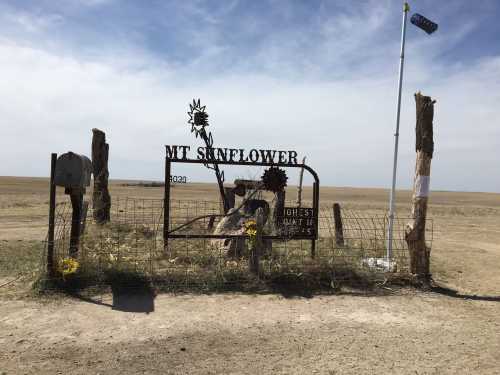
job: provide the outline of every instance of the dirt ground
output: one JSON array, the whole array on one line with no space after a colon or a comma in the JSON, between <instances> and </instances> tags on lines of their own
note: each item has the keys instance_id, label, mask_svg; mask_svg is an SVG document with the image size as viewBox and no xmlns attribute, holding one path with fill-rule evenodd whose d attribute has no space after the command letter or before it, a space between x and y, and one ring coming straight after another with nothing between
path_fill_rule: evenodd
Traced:
<instances>
[{"instance_id":1,"label":"dirt ground","mask_svg":"<svg viewBox=\"0 0 500 375\"><path fill-rule=\"evenodd\" d=\"M119 311L111 294L92 300L68 298L32 298L28 294L30 276L0 261L0 374L134 374L138 373L159 374L365 374L500 374L500 241L500 194L432 192L429 215L433 219L432 272L437 282L457 291L425 292L406 289L388 291L383 296L345 290L339 295L289 299L277 294L158 295L152 302L154 311L143 313ZM20 259L29 252L36 255L46 232L48 205L48 183L46 179L0 177L0 260L7 252L18 251ZM339 202L345 207L372 213L385 212L389 193L383 189L321 188L321 204ZM162 198L162 188L123 187L118 180L111 185L112 196ZM195 191L204 190L204 199L217 195L214 185L192 184L174 188L174 198L192 198ZM411 192L401 190L398 194L397 210L403 214L409 214ZM66 199L61 191L57 199Z\"/></svg>"},{"instance_id":2,"label":"dirt ground","mask_svg":"<svg viewBox=\"0 0 500 375\"><path fill-rule=\"evenodd\" d=\"M72 300L48 303L25 301L3 301L0 310L0 361L3 373L12 374L259 374L389 374L498 374L500 370L500 318L498 302L472 301L419 293L389 297L376 297L343 295L302 299L288 299L278 296L221 295L203 296L158 296L155 301L155 311L146 315L113 310L108 306Z\"/></svg>"}]
</instances>

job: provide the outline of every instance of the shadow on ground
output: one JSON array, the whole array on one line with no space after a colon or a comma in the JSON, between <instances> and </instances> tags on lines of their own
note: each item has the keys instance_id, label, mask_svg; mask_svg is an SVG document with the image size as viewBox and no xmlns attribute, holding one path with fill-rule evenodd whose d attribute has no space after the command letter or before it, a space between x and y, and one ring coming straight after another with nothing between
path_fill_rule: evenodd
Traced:
<instances>
[{"instance_id":1,"label":"shadow on ground","mask_svg":"<svg viewBox=\"0 0 500 375\"><path fill-rule=\"evenodd\" d=\"M148 314L154 311L154 303L155 293L150 287L133 287L129 288L123 287L125 288L112 288L113 298L113 302L112 309L125 312L129 312L144 313Z\"/></svg>"},{"instance_id":2,"label":"shadow on ground","mask_svg":"<svg viewBox=\"0 0 500 375\"><path fill-rule=\"evenodd\" d=\"M472 295L462 294L455 290L441 285L435 284L431 286L429 291L435 293L448 296L449 297L460 299L468 300L481 301L500 302L500 296L490 296Z\"/></svg>"},{"instance_id":3,"label":"shadow on ground","mask_svg":"<svg viewBox=\"0 0 500 375\"><path fill-rule=\"evenodd\" d=\"M144 313L148 314L155 311L154 301L156 294L152 288L146 287L122 287L120 288L112 288L112 303L107 303L102 301L102 294L100 298L99 295L88 296L77 293L69 293L70 296L84 302L90 303L102 306L110 307L112 310L137 313Z\"/></svg>"}]
</instances>

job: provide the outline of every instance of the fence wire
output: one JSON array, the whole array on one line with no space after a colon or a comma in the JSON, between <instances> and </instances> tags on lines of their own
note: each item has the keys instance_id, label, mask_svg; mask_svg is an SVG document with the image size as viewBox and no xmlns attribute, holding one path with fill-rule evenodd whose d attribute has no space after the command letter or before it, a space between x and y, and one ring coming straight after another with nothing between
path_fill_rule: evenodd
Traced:
<instances>
[{"instance_id":1,"label":"fence wire","mask_svg":"<svg viewBox=\"0 0 500 375\"><path fill-rule=\"evenodd\" d=\"M249 279L249 244L247 238L225 239L201 239L183 238L169 239L166 249L163 240L163 199L150 199L123 198L112 200L111 221L105 224L99 224L94 221L91 201L81 222L82 229L77 260L79 264L79 274L97 283L104 283L109 279L123 278L131 274L149 278L159 284L183 286L193 285L210 288L216 285L237 284ZM368 215L354 210L342 209L343 241L339 241L335 228L332 206L321 205L319 211L318 238L313 259L310 240L295 240L289 237L278 240L265 240L260 259L261 278L273 278L281 275L325 273L338 280L362 276L372 280L384 279L388 275L405 275L409 273L409 252L405 237L405 227L412 219L408 217L396 217L394 222L393 257L388 263L386 259L388 215ZM220 214L220 201L172 200L170 204L170 230L199 216ZM56 205L55 226L54 257L56 264L69 257L71 218L71 204L64 202ZM204 218L181 230L185 234L211 234L220 222L220 216L214 219ZM426 244L431 248L433 237L433 220L426 220ZM287 202L287 206L294 206L292 202ZM306 207L309 202L304 202L302 207Z\"/></svg>"}]
</instances>

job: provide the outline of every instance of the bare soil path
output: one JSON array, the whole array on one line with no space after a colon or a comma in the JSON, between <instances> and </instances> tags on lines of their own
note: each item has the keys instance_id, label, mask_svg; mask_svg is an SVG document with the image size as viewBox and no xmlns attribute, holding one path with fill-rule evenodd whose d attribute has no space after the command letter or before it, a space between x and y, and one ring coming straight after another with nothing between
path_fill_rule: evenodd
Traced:
<instances>
[{"instance_id":1,"label":"bare soil path","mask_svg":"<svg viewBox=\"0 0 500 375\"><path fill-rule=\"evenodd\" d=\"M104 297L102 305L69 299L41 304L35 301L2 301L0 308L0 373L15 374L301 374L311 373L326 374L499 374L500 367L500 302L459 299L433 294L408 292L404 295L379 297L342 295L287 299L276 295L253 296L238 294L206 296L180 296L160 295L155 300L155 311L148 314L117 311L106 305L111 297Z\"/></svg>"}]
</instances>

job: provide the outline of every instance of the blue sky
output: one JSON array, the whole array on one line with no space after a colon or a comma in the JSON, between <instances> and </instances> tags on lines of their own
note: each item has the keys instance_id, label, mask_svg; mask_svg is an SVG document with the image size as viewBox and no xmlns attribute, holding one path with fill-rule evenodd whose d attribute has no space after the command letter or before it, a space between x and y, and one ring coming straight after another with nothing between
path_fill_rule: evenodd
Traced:
<instances>
[{"instance_id":1,"label":"blue sky","mask_svg":"<svg viewBox=\"0 0 500 375\"><path fill-rule=\"evenodd\" d=\"M163 144L199 144L188 131L186 109L194 96L207 104L216 145L250 148L297 149L319 173L324 185L390 187L402 5L400 1L149 1L98 0L30 1L0 1L0 81L0 122L2 131L0 157L13 161L0 165L0 175L48 175L49 152L74 151L89 154L92 127L106 130L111 147L110 172L113 178L162 179ZM411 13L420 13L440 24L437 32L429 36L409 23L408 27L401 125L398 187L411 188L414 163L415 92L420 90L436 99L435 120L436 153L433 162L431 188L442 190L500 191L500 42L500 1L428 1L410 1ZM180 167L176 173L189 175L192 180L211 180L209 172ZM227 177L260 175L260 170L230 170Z\"/></svg>"}]
</instances>

